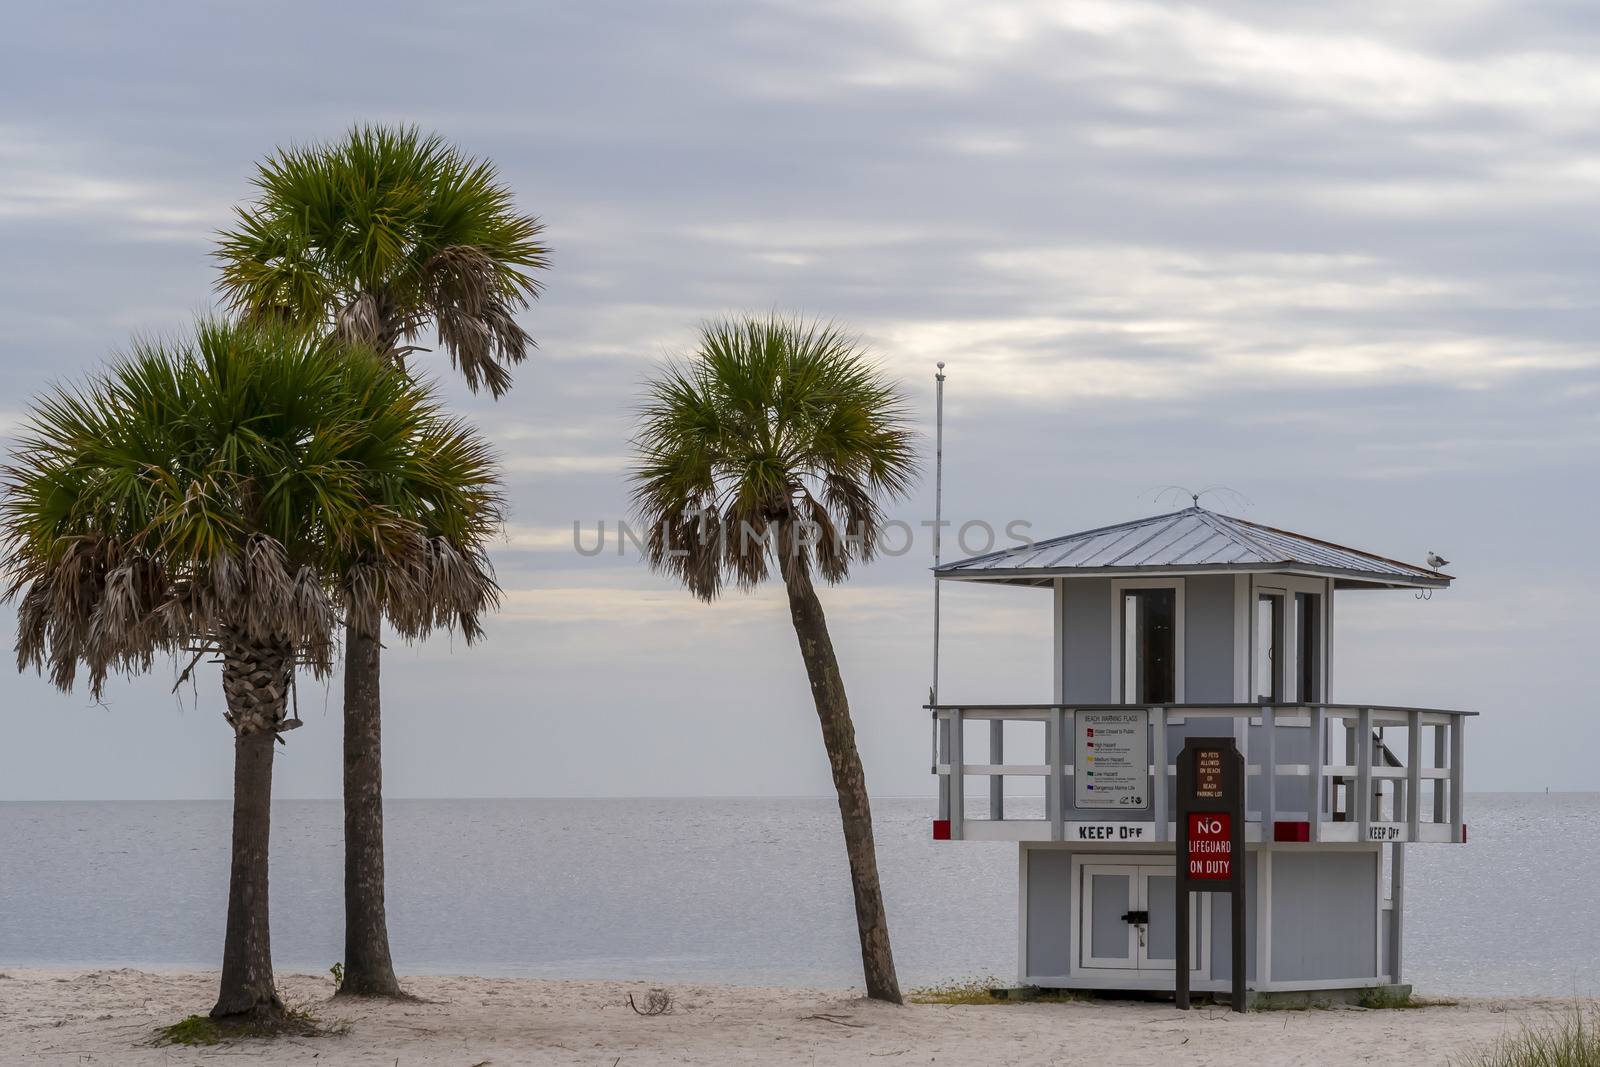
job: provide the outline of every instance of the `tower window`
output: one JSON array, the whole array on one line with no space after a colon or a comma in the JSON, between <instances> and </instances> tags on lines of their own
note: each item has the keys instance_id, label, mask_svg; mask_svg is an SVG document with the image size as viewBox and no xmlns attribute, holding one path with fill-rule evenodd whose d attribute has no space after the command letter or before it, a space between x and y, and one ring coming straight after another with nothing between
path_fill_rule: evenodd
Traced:
<instances>
[{"instance_id":1,"label":"tower window","mask_svg":"<svg viewBox=\"0 0 1600 1067\"><path fill-rule=\"evenodd\" d=\"M1297 647L1298 686L1297 699L1301 702L1322 702L1325 698L1322 689L1322 598L1321 594L1301 592L1295 595Z\"/></svg>"},{"instance_id":2,"label":"tower window","mask_svg":"<svg viewBox=\"0 0 1600 1067\"><path fill-rule=\"evenodd\" d=\"M1277 703L1283 701L1284 595L1277 592L1261 592L1258 597L1254 646L1255 666L1254 672L1256 701L1263 703Z\"/></svg>"},{"instance_id":3,"label":"tower window","mask_svg":"<svg viewBox=\"0 0 1600 1067\"><path fill-rule=\"evenodd\" d=\"M1171 588L1127 589L1123 595L1123 675L1122 693L1124 703L1169 704L1176 700L1176 590Z\"/></svg>"}]
</instances>

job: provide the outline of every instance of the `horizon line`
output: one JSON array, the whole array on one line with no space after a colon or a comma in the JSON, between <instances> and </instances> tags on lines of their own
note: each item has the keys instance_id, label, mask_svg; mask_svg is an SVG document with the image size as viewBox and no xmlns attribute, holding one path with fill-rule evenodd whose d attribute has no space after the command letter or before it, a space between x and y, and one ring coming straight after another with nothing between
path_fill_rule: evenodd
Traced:
<instances>
[{"instance_id":1,"label":"horizon line","mask_svg":"<svg viewBox=\"0 0 1600 1067\"><path fill-rule=\"evenodd\" d=\"M487 801L532 800L544 801L637 800L671 801L682 800L836 800L833 794L561 794L555 795L384 796L384 801ZM48 803L232 803L232 798L223 796L206 797L0 798L0 804ZM1600 795L1600 789L1545 789L1495 789L1469 790L1466 795ZM869 794L870 800L916 800L937 801L937 794ZM272 802L342 802L342 796L273 797ZM1006 799L1027 800L1040 799L1043 794L1008 794Z\"/></svg>"}]
</instances>

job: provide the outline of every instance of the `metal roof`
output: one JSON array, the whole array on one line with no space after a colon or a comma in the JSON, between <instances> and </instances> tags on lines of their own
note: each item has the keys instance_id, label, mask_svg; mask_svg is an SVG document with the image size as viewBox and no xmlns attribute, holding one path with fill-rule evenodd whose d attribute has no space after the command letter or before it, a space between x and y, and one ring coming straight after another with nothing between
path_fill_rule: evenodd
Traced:
<instances>
[{"instance_id":1,"label":"metal roof","mask_svg":"<svg viewBox=\"0 0 1600 1067\"><path fill-rule=\"evenodd\" d=\"M1286 571L1335 577L1341 587L1442 588L1454 580L1447 574L1192 506L1184 510L1054 538L941 565L936 572L942 578L1040 584L1053 577L1159 572L1181 573Z\"/></svg>"}]
</instances>

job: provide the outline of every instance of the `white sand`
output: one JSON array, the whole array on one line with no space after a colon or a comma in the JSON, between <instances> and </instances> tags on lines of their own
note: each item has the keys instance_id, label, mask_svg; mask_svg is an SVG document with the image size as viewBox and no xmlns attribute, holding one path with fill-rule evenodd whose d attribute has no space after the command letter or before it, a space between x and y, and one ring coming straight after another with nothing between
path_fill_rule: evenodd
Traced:
<instances>
[{"instance_id":1,"label":"white sand","mask_svg":"<svg viewBox=\"0 0 1600 1067\"><path fill-rule=\"evenodd\" d=\"M350 1024L344 1036L237 1042L208 1049L156 1048L148 1044L154 1028L208 1008L215 993L215 974L152 974L126 970L93 972L10 970L0 981L0 1062L6 1065L351 1064L465 1067L548 1064L636 1067L665 1064L814 1064L1095 1065L1443 1063L1452 1054L1573 1004L1556 1000L1463 1000L1458 1006L1399 1011L1333 1010L1236 1015L1212 1007L1181 1014L1169 1005L1090 1002L987 1006L881 1005L841 992L692 985L668 986L677 1003L671 1015L640 1018L625 1003L629 991L642 1003L647 984L414 976L404 984L427 1002L393 1004L333 1001L328 977L279 976L284 995L326 1020Z\"/></svg>"}]
</instances>

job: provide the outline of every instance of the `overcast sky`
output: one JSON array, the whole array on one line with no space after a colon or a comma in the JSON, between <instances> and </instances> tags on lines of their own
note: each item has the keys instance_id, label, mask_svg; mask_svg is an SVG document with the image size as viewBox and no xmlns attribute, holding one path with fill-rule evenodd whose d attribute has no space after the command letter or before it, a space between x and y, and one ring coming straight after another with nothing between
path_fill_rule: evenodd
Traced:
<instances>
[{"instance_id":1,"label":"overcast sky","mask_svg":"<svg viewBox=\"0 0 1600 1067\"><path fill-rule=\"evenodd\" d=\"M415 122L496 161L523 208L544 218L554 254L546 296L523 320L542 346L502 403L470 397L430 356L447 394L503 448L513 523L494 556L508 596L482 647L396 645L384 662L386 785L389 796L827 793L827 765L781 589L706 606L647 572L634 554L578 557L570 528L625 514L627 445L640 379L708 314L776 309L835 317L859 331L931 420L933 363L948 360L946 516L1026 521L1042 537L1172 509L1154 495L1162 485L1232 486L1250 506L1212 497L1220 510L1416 562L1431 548L1453 559L1459 585L1424 602L1405 592L1341 594L1335 699L1475 709L1468 778L1473 789L1595 789L1600 392L1600 68L1600 14L1573 0L1367 4L1071 2L583 4L35 4L9 13L0 85L0 416L13 427L36 392L101 366L135 333L176 333L212 304L211 242L259 158L279 144L336 137L353 121ZM227 797L232 753L215 675L176 698L169 664L112 690L103 708L30 675L0 678L0 799ZM846 589L823 590L875 793L927 795L930 590L923 552L864 568ZM1027 590L957 590L947 596L945 697L965 701L1049 699L1048 597ZM304 719L278 761L278 796L339 795L339 689L301 680ZM899 513L912 522L931 515L931 480ZM0 611L9 648L15 608Z\"/></svg>"}]
</instances>

